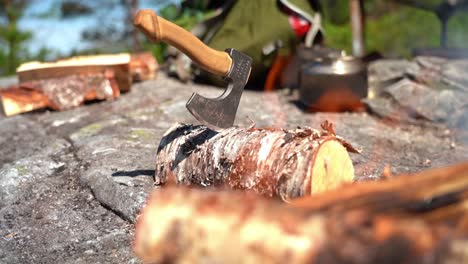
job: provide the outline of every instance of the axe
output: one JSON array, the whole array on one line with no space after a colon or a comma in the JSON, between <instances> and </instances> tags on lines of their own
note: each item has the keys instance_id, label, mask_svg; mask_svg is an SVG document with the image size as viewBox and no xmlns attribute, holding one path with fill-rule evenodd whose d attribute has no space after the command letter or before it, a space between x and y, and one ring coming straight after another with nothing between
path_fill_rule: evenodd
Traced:
<instances>
[{"instance_id":1,"label":"axe","mask_svg":"<svg viewBox=\"0 0 468 264\"><path fill-rule=\"evenodd\" d=\"M228 49L224 52L215 50L206 45L192 34L184 29L158 16L151 10L139 10L134 19L134 25L140 30L152 41L157 42L161 41L174 46L189 57L202 68L211 73L222 76L226 79L229 83L223 94L216 98L207 98L195 93L191 96L186 105L191 114L201 123L215 129L226 128L233 125L239 103L244 87L248 80L251 69L252 59L248 56L234 49Z\"/></svg>"}]
</instances>

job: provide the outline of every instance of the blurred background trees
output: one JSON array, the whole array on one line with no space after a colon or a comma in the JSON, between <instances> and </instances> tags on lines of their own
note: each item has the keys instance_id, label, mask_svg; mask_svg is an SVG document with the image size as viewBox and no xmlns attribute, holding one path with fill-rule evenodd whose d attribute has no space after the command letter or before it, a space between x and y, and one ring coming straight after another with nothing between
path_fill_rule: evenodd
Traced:
<instances>
[{"instance_id":1,"label":"blurred background trees","mask_svg":"<svg viewBox=\"0 0 468 264\"><path fill-rule=\"evenodd\" d=\"M21 58L25 57L25 42L30 39L32 35L31 32L21 30L18 26L18 21L21 17L25 6L27 2L26 0L1 0L2 5L0 8L1 25L0 23L0 41L2 48L0 51L0 73L1 75L14 73L17 66L21 61Z\"/></svg>"},{"instance_id":2,"label":"blurred background trees","mask_svg":"<svg viewBox=\"0 0 468 264\"><path fill-rule=\"evenodd\" d=\"M411 6L431 12L437 16L440 21L441 25L441 32L440 43L442 47L446 47L448 38L448 22L450 18L460 11L464 11L468 9L468 0L448 0L444 1L436 0L427 0L423 1L419 0L396 0L396 2Z\"/></svg>"},{"instance_id":3,"label":"blurred background trees","mask_svg":"<svg viewBox=\"0 0 468 264\"><path fill-rule=\"evenodd\" d=\"M366 45L368 51L378 51L387 56L395 57L400 56L409 57L414 48L427 47L438 47L467 48L468 34L466 30L468 23L468 13L464 12L468 7L468 0L363 0L366 19ZM325 32L329 45L350 51L351 43L351 32L349 22L349 8L347 4L349 0L331 0L327 1L321 0L322 9L325 19Z\"/></svg>"},{"instance_id":4,"label":"blurred background trees","mask_svg":"<svg viewBox=\"0 0 468 264\"><path fill-rule=\"evenodd\" d=\"M76 0L0 0L0 75L13 74L17 66L23 61L36 59L41 60L80 54L149 50L161 61L167 47L162 44L155 45L146 41L132 26L132 16L138 8L147 7L158 9L158 14L190 30L196 23L212 15L213 11L208 0L190 0L182 2L178 0L105 0L96 1ZM468 12L464 12L468 7L468 0L363 0L366 21L365 38L367 51L378 51L387 57L409 57L414 48L444 46L449 47L468 48ZM67 43L71 47L64 53L45 47L34 38L35 31L22 29L19 22L28 19L24 12L40 1L50 3L51 9L35 15L44 20L54 20L58 24L75 19L87 19L86 27L80 32L80 43ZM315 5L321 8L327 45L351 52L351 32L349 14L349 0L315 0Z\"/></svg>"},{"instance_id":5,"label":"blurred background trees","mask_svg":"<svg viewBox=\"0 0 468 264\"><path fill-rule=\"evenodd\" d=\"M31 60L44 60L53 52L44 47L40 47L34 53L29 49L29 45L34 44L29 42L33 36L33 32L22 29L19 25L19 21L23 18L25 9L32 1L24 0L0 0L1 5L0 8L0 75L10 75L15 73L17 66L23 62Z\"/></svg>"}]
</instances>

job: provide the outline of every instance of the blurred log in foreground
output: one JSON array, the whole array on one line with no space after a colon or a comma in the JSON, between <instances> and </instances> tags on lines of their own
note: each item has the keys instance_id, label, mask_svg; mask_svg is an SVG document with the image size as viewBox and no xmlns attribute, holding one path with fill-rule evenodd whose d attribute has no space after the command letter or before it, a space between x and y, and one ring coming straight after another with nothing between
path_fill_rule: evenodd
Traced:
<instances>
[{"instance_id":1,"label":"blurred log in foreground","mask_svg":"<svg viewBox=\"0 0 468 264\"><path fill-rule=\"evenodd\" d=\"M347 150L357 151L334 133L331 123L323 122L321 130L309 128L299 128L294 130L247 128L236 127L217 132L203 126L177 124L167 131L159 145L156 163L155 180L158 185L166 182L170 176L174 176L178 184L206 186L215 185L222 185L237 189L250 189L260 194L268 196L278 196L284 199L293 198L334 188L344 182L351 182L354 177L354 169Z\"/></svg>"},{"instance_id":2,"label":"blurred log in foreground","mask_svg":"<svg viewBox=\"0 0 468 264\"><path fill-rule=\"evenodd\" d=\"M170 187L154 190L137 221L134 248L137 255L144 261L150 263L357 263L468 263L468 162L451 168L443 168L381 182L354 183L329 192L307 198L315 206L298 208L290 205L245 192L203 190ZM353 194L347 194L342 197L335 195L340 192ZM436 216L431 221L427 221L427 216ZM390 196L396 203L390 203ZM410 192L418 193L413 197Z\"/></svg>"},{"instance_id":3,"label":"blurred log in foreground","mask_svg":"<svg viewBox=\"0 0 468 264\"><path fill-rule=\"evenodd\" d=\"M405 217L420 216L427 220L433 221L458 219L468 212L468 163L428 170L414 175L396 175L394 179L350 184L313 197L305 197L297 199L291 202L293 206L308 210L315 210L324 211L328 210L339 211L347 211L357 209L364 209L373 214L390 214Z\"/></svg>"},{"instance_id":4,"label":"blurred log in foreground","mask_svg":"<svg viewBox=\"0 0 468 264\"><path fill-rule=\"evenodd\" d=\"M157 62L151 54L147 53L129 54L82 56L47 63L33 62L23 64L16 70L20 84L0 91L4 115L9 116L48 107L57 110L69 109L80 105L86 101L111 99L116 98L123 92L129 91L133 81L140 81L154 78L158 67Z\"/></svg>"}]
</instances>

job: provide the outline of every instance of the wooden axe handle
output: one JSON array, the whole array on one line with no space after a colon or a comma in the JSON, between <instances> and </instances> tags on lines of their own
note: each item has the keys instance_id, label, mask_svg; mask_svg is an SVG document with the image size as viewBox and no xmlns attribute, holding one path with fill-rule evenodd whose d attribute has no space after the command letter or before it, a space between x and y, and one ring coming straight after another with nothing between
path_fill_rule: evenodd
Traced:
<instances>
[{"instance_id":1,"label":"wooden axe handle","mask_svg":"<svg viewBox=\"0 0 468 264\"><path fill-rule=\"evenodd\" d=\"M192 34L184 29L156 15L154 11L145 9L138 11L134 19L134 25L146 35L151 40L155 42L165 42L175 47L188 56L196 63L206 70L217 75L226 76L231 68L232 60L228 53L215 50L209 47Z\"/></svg>"}]
</instances>

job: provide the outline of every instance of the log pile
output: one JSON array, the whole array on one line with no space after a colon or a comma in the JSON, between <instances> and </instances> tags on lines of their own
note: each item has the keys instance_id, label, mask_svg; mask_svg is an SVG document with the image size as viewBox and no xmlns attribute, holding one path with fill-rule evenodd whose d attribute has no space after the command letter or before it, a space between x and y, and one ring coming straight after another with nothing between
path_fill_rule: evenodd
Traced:
<instances>
[{"instance_id":1,"label":"log pile","mask_svg":"<svg viewBox=\"0 0 468 264\"><path fill-rule=\"evenodd\" d=\"M362 182L345 185L335 190L291 201L287 204L247 192L166 187L154 190L137 221L134 248L137 255L147 263L374 263L468 263L468 162L450 167L431 170L412 175L402 175L378 182Z\"/></svg>"},{"instance_id":2,"label":"log pile","mask_svg":"<svg viewBox=\"0 0 468 264\"><path fill-rule=\"evenodd\" d=\"M358 152L344 140L336 135L330 123L324 122L320 130L309 128L300 128L293 130L271 129L260 129L255 127L243 128L236 127L217 132L203 126L176 124L165 135L161 141L158 150L155 174L155 181L158 186L174 179L178 184L205 186L224 186L234 189L245 189L252 190L259 194L270 197L274 196L288 199L332 189L344 182L351 182L354 177L354 170L348 151Z\"/></svg>"},{"instance_id":3,"label":"log pile","mask_svg":"<svg viewBox=\"0 0 468 264\"><path fill-rule=\"evenodd\" d=\"M62 77L23 82L20 86L12 87L0 91L4 113L8 116L47 107L56 110L66 110L81 105L84 101L95 100L107 100L115 98L119 96L120 92L112 71L107 71L103 73L85 74L75 74Z\"/></svg>"},{"instance_id":4,"label":"log pile","mask_svg":"<svg viewBox=\"0 0 468 264\"><path fill-rule=\"evenodd\" d=\"M155 78L157 63L153 56L147 52L140 54L127 54L84 56L74 57L49 63L33 62L22 64L17 70L19 84L0 90L1 101L4 115L9 116L47 107L56 110L63 110L75 107L86 101L97 100L108 100L116 98L123 92L129 91L133 81L141 81Z\"/></svg>"},{"instance_id":5,"label":"log pile","mask_svg":"<svg viewBox=\"0 0 468 264\"><path fill-rule=\"evenodd\" d=\"M133 82L137 82L142 81L154 79L156 78L156 74L159 68L159 66L155 58L150 52L146 52L131 54L129 65L130 71L132 78Z\"/></svg>"}]
</instances>

